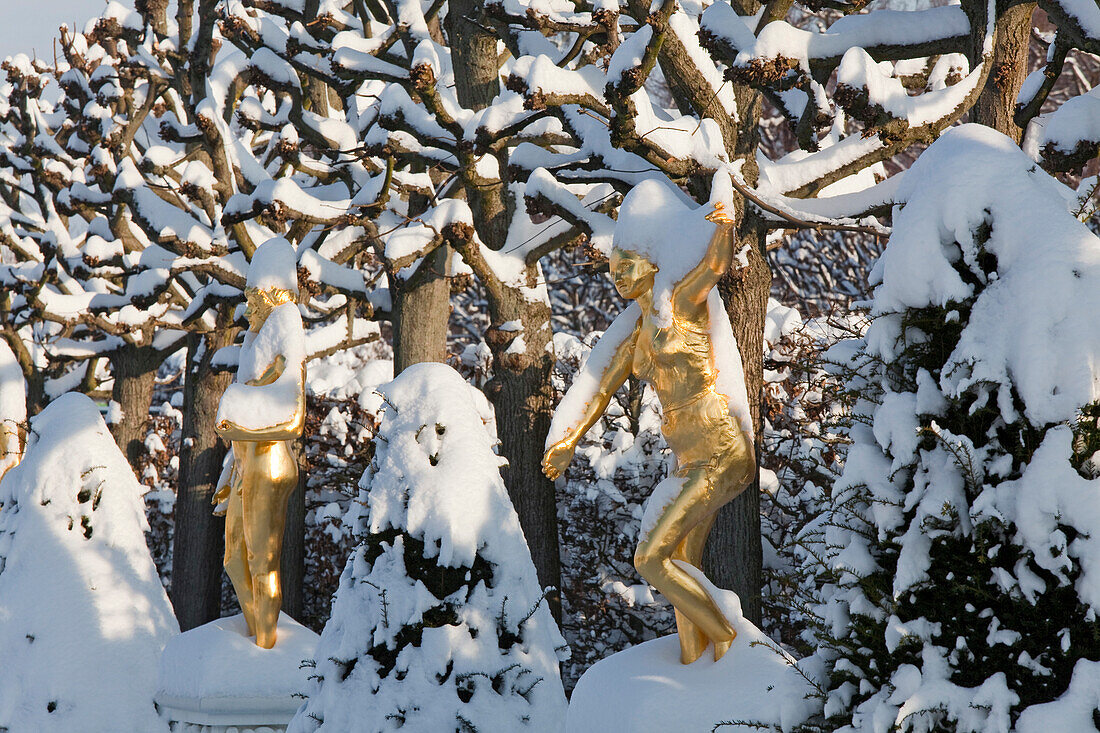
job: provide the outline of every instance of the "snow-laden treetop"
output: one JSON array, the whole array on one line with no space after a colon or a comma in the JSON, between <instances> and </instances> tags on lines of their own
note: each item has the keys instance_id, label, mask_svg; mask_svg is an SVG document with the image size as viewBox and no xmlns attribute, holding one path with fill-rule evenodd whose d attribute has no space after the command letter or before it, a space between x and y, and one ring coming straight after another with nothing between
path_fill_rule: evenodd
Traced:
<instances>
[{"instance_id":1,"label":"snow-laden treetop","mask_svg":"<svg viewBox=\"0 0 1100 733\"><path fill-rule=\"evenodd\" d=\"M901 317L893 314L907 308L942 307L968 299L980 284L982 292L974 304L958 344L942 371L941 387L947 396L957 395L976 384L987 383L996 389L996 399L1008 422L1014 422L1012 389L1017 390L1028 418L1034 425L1071 420L1079 408L1100 398L1100 374L1094 361L1100 350L1100 332L1095 315L1100 311L1100 252L1095 235L1069 211L1076 202L1074 192L1045 173L1007 137L980 125L965 125L947 132L917 160L899 189L900 204L895 213L895 233L871 277L882 281L875 295L874 313L879 316L867 336L873 353L889 357L900 348ZM985 282L967 282L953 263L962 258Z\"/></svg>"}]
</instances>

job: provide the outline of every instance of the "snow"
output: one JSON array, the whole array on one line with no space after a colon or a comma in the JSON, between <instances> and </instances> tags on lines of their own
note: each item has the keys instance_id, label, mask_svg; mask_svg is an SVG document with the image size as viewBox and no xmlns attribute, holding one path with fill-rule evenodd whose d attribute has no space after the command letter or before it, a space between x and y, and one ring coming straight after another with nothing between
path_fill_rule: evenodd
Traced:
<instances>
[{"instance_id":1,"label":"snow","mask_svg":"<svg viewBox=\"0 0 1100 733\"><path fill-rule=\"evenodd\" d=\"M262 289L277 288L297 294L298 288L296 271L297 265L297 258L294 248L284 238L276 238L266 242L256 249L250 262L246 280L246 287Z\"/></svg>"},{"instance_id":2,"label":"snow","mask_svg":"<svg viewBox=\"0 0 1100 733\"><path fill-rule=\"evenodd\" d=\"M226 421L247 430L259 431L285 423L301 412L304 386L305 342L300 312L296 303L286 303L274 308L258 333L246 332L240 353L237 380L228 387L222 397L215 422L219 425ZM262 385L248 384L261 376L280 357L285 358L285 368L274 382Z\"/></svg>"},{"instance_id":3,"label":"snow","mask_svg":"<svg viewBox=\"0 0 1100 733\"><path fill-rule=\"evenodd\" d=\"M306 353L306 343L299 306L293 301L274 307L258 332L247 331L238 358L237 378L226 390L220 402L215 423L220 425L226 422L251 431L260 431L286 423L296 416L304 414L304 385ZM273 239L258 247L250 264L246 283L249 288L267 289L276 288L297 293L296 259L294 250L286 240ZM274 381L263 385L250 384L262 376L281 357L284 361L283 370Z\"/></svg>"},{"instance_id":4,"label":"snow","mask_svg":"<svg viewBox=\"0 0 1100 733\"><path fill-rule=\"evenodd\" d=\"M909 95L901 80L884 72L881 67L863 48L853 47L845 53L837 70L837 83L851 88L865 90L868 96L868 104L879 106L892 117L906 121L912 127L922 126L946 117L962 105L983 79L981 64L957 84L937 90L928 91L915 97Z\"/></svg>"},{"instance_id":5,"label":"snow","mask_svg":"<svg viewBox=\"0 0 1100 733\"><path fill-rule=\"evenodd\" d=\"M671 326L671 295L675 285L702 260L715 229L715 224L705 219L712 207L691 208L687 203L683 194L662 179L648 179L635 186L625 198L621 205L613 242L616 248L641 255L658 268L653 287L654 303L660 323L665 327ZM676 232L676 237L669 237L669 232Z\"/></svg>"},{"instance_id":6,"label":"snow","mask_svg":"<svg viewBox=\"0 0 1100 733\"><path fill-rule=\"evenodd\" d=\"M426 363L409 367L380 390L387 402L376 438L374 458L361 483L361 493L344 520L362 541L347 562L316 656L317 683L288 730L373 733L407 726L410 730L439 731L455 729L464 720L471 730L553 732L564 720L565 700L558 673L558 649L565 646L539 588L523 534L498 470L503 460L493 450L492 409L484 396L447 365ZM447 567L461 570L443 598L427 588L445 581Z\"/></svg>"},{"instance_id":7,"label":"snow","mask_svg":"<svg viewBox=\"0 0 1100 733\"><path fill-rule=\"evenodd\" d=\"M158 665L156 697L158 703L184 709L201 704L202 711L232 710L251 700L282 701L289 718L302 702L297 696L307 689L310 669L302 664L304 660L313 659L319 636L281 612L277 625L278 644L270 650L256 646L254 637L249 636L243 614L221 618L188 631L171 639L165 647Z\"/></svg>"},{"instance_id":8,"label":"snow","mask_svg":"<svg viewBox=\"0 0 1100 733\"><path fill-rule=\"evenodd\" d=\"M1093 315L1100 310L1100 253L1095 236L1066 209L1072 192L1044 173L1007 138L979 125L964 125L948 131L915 163L899 187L898 198L906 203L896 212L891 243L871 274L884 282L876 292L874 314L879 316L867 336L875 353L887 358L897 351L901 309L940 306L969 297L974 287L963 281L951 263L959 256L972 263L983 250L997 257L997 279L987 284L970 315L969 324L943 370L940 387L949 398L980 382L995 386L997 403L1008 418L1014 412L1012 391L1017 390L1029 420L1039 425L1072 419L1079 407L1100 398L1100 377L1093 372L1094 356L1100 349L1100 329ZM987 243L976 242L973 232L986 220L996 223ZM934 174L936 185L925 183Z\"/></svg>"},{"instance_id":9,"label":"snow","mask_svg":"<svg viewBox=\"0 0 1100 733\"><path fill-rule=\"evenodd\" d=\"M1095 3L1088 0L1057 0L1057 4L1073 19L1088 38L1093 39L1100 38L1100 10Z\"/></svg>"},{"instance_id":10,"label":"snow","mask_svg":"<svg viewBox=\"0 0 1100 733\"><path fill-rule=\"evenodd\" d=\"M1033 705L1022 712L1017 722L1016 733L1051 733L1055 731L1072 731L1076 733L1093 733L1097 732L1095 714L1100 707L1100 661L1078 660L1074 668L1069 689L1056 700L1048 703Z\"/></svg>"},{"instance_id":11,"label":"snow","mask_svg":"<svg viewBox=\"0 0 1100 733\"><path fill-rule=\"evenodd\" d=\"M468 426L489 423L492 408L482 394L465 385L460 389L453 368L425 363L404 371L394 380L378 389L389 405L400 406L396 415L388 416L388 429L381 433L389 442L377 472L400 471L402 482L371 480L368 498L370 509L369 531L376 534L390 527L404 527L427 544L439 544L438 563L444 566L470 566L482 545L489 545L490 561L523 551L516 545L518 520L500 501L499 467L504 460L486 448L486 434ZM449 473L435 470L441 466L462 473L466 486L436 486L437 476ZM464 426L461 431L440 434L433 426ZM422 487L414 493L410 487Z\"/></svg>"},{"instance_id":12,"label":"snow","mask_svg":"<svg viewBox=\"0 0 1100 733\"><path fill-rule=\"evenodd\" d=\"M714 663L707 654L691 665L680 664L678 637L671 635L640 644L595 663L581 678L572 695L566 724L566 733L589 733L593 731L629 731L633 733L666 733L670 731L710 731L721 722L742 721L741 726L791 731L805 722L818 704L811 698L815 691L797 667L795 661L742 615L737 595L711 587L707 589L718 599L738 634L724 658Z\"/></svg>"},{"instance_id":13,"label":"snow","mask_svg":"<svg viewBox=\"0 0 1100 733\"><path fill-rule=\"evenodd\" d=\"M1042 135L1042 145L1050 146L1060 152L1067 154L1072 153L1079 144L1091 142L1095 145L1100 139L1100 88L1094 88L1088 92L1067 100L1062 106L1046 117Z\"/></svg>"},{"instance_id":14,"label":"snow","mask_svg":"<svg viewBox=\"0 0 1100 733\"><path fill-rule=\"evenodd\" d=\"M784 58L796 60L800 68L808 72L814 60L841 57L852 48L868 48L876 46L903 46L927 43L941 39L963 38L969 35L970 27L967 17L958 4L915 11L879 10L866 14L855 14L841 17L824 32L815 32L799 29L783 21L773 22L764 27L751 46L737 46L740 51L735 61L736 65L746 65L757 59ZM720 35L728 35L742 44L748 41L727 12L708 12L704 17L704 27Z\"/></svg>"},{"instance_id":15,"label":"snow","mask_svg":"<svg viewBox=\"0 0 1100 733\"><path fill-rule=\"evenodd\" d=\"M34 418L25 460L0 481L0 660L0 728L19 731L111 733L118 730L167 731L152 705L157 659L165 643L179 630L145 542L144 489L136 480L92 401L72 392L56 399Z\"/></svg>"},{"instance_id":16,"label":"snow","mask_svg":"<svg viewBox=\"0 0 1100 733\"><path fill-rule=\"evenodd\" d=\"M1073 435L1068 427L1057 427L1048 432L1020 478L987 487L974 503L974 510L978 517L989 516L1012 522L1016 528L1016 542L1033 553L1037 565L1048 572L1062 585L1070 583L1072 575L1078 575L1074 586L1081 601L1100 613L1100 537L1096 537L1096 528L1100 526L1100 494L1097 481L1082 478L1065 457L1071 455ZM1034 598L1026 585L1027 578L1006 578L1006 592L1018 586L1025 596ZM1064 527L1072 528L1077 534L1072 541L1065 535Z\"/></svg>"}]
</instances>

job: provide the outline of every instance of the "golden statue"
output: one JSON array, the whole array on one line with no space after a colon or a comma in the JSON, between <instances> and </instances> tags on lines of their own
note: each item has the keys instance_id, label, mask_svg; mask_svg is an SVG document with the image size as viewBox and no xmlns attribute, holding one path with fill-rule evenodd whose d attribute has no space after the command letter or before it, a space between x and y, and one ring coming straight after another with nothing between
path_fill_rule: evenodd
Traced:
<instances>
[{"instance_id":1,"label":"golden statue","mask_svg":"<svg viewBox=\"0 0 1100 733\"><path fill-rule=\"evenodd\" d=\"M696 218L683 226L635 224L622 224L630 217L630 195L623 205L608 268L619 295L634 301L599 340L586 365L587 374L578 375L562 403L572 400L571 410L552 427L542 468L552 480L564 472L581 437L596 423L616 391L631 374L654 387L663 408L662 431L677 461L675 473L655 488L639 542L633 561L638 572L674 605L682 664L692 663L713 643L715 661L727 651L737 632L708 589L709 584L698 570L706 541L718 509L741 493L755 476L755 460L743 380L736 342L731 343L733 354L723 365L716 350L716 334L733 335L714 286L733 264L733 221L720 202L703 218L712 232L708 242L697 209L681 215ZM641 238L656 225L654 236L689 237L696 232L707 245L676 277L654 296L658 265L631 247L632 229ZM685 206L670 193L656 191L651 184L633 207L640 219L651 220L672 205ZM718 389L721 370L733 388ZM741 396L736 406L729 399L739 386ZM667 199L665 207L654 202L654 195ZM673 253L682 262L684 252Z\"/></svg>"},{"instance_id":2,"label":"golden statue","mask_svg":"<svg viewBox=\"0 0 1100 733\"><path fill-rule=\"evenodd\" d=\"M236 592L250 634L255 636L258 647L273 648L282 601L280 566L287 502L298 483L298 467L291 442L303 432L305 412L305 353L302 323L297 304L296 260L294 250L286 240L274 239L257 248L250 265L245 292L249 327L242 346L236 381L227 389L220 402L215 428L220 435L232 442L232 454L213 502L226 517L224 566Z\"/></svg>"}]
</instances>

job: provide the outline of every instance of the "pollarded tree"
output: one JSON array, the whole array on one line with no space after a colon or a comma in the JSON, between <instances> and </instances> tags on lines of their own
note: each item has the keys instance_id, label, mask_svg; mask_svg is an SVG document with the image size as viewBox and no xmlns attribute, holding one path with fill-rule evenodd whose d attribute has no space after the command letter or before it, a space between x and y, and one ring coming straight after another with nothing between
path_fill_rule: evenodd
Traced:
<instances>
[{"instance_id":1,"label":"pollarded tree","mask_svg":"<svg viewBox=\"0 0 1100 733\"><path fill-rule=\"evenodd\" d=\"M112 439L93 401L73 392L57 399L32 420L26 459L0 481L0 657L0 729L47 731L167 731L152 702L160 652L168 639L180 631L145 542L144 491Z\"/></svg>"},{"instance_id":2,"label":"pollarded tree","mask_svg":"<svg viewBox=\"0 0 1100 733\"><path fill-rule=\"evenodd\" d=\"M790 1L716 3L706 7L674 3L454 2L422 6L406 2L245 2L227 11L224 33L254 58L281 59L271 77L318 79L336 94L355 133L361 162L373 170L435 171L423 180L429 203L413 205L412 195L364 196L380 204L381 232L430 225L436 237L386 241L386 249L425 264L443 243L455 247L484 286L492 321L484 337L493 352L493 377L485 387L497 408L508 482L544 584L556 584L557 562L552 491L537 467L550 412L551 327L540 259L560 246L585 241L606 250L614 222L608 217L624 193L645 177L665 177L699 202L707 202L714 171L729 168L749 202L736 233L746 267L730 273L721 286L744 358L754 415L759 420L764 322L770 274L762 253L768 229L808 228L883 231L873 221L862 225L850 218L888 210L895 183L872 189L874 167L917 142L926 142L967 112L985 88L997 45L993 36L1000 18L984 3L914 12L877 11L842 21L827 32L801 31L784 22ZM748 491L715 529L717 580L741 591L749 618L758 618L759 526L756 492ZM773 161L758 153L762 92L788 116L804 150ZM921 82L910 97L900 81L918 72ZM834 98L826 92L834 72L841 83ZM858 12L860 2L839 9Z\"/></svg>"},{"instance_id":3,"label":"pollarded tree","mask_svg":"<svg viewBox=\"0 0 1100 733\"><path fill-rule=\"evenodd\" d=\"M1097 407L1100 402L1100 331L1094 318L1100 275L1100 241L1067 210L1073 192L1041 171L1010 139L981 126L970 125L949 131L917 160L899 191L892 237L878 265L872 324L853 359L858 372L857 423L842 476L824 503L825 510L803 533L807 564L821 582L817 639L828 674L827 730L1001 731L1094 730L1093 708L1074 707L1073 699L1097 694L1091 665L1100 653L1095 617L1099 607L1100 551L1094 530L1100 520Z\"/></svg>"},{"instance_id":4,"label":"pollarded tree","mask_svg":"<svg viewBox=\"0 0 1100 733\"><path fill-rule=\"evenodd\" d=\"M448 366L427 363L412 366L380 390L386 403L375 442L375 456L361 483L361 492L347 518L361 542L347 561L317 653L315 686L289 730L369 733L405 729L472 733L549 732L562 729L566 702L558 671L558 654L566 648L540 589L516 513L510 503L498 470L503 459L494 452L493 415L485 397Z\"/></svg>"},{"instance_id":5,"label":"pollarded tree","mask_svg":"<svg viewBox=\"0 0 1100 733\"><path fill-rule=\"evenodd\" d=\"M376 337L366 275L340 266L357 252L355 240L327 241L328 252L319 253L319 240L305 241L308 224L290 225L279 210L258 221L222 221L243 195L281 183L298 190L292 179L306 163L283 135L236 125L233 105L243 94L247 102L264 93L250 86L253 71L239 52L217 39L211 4L181 1L173 23L166 3L142 3L135 12L113 3L81 33L63 32L57 69L24 60L8 64L9 103L3 111L2 242L14 256L2 272L9 289L4 336L27 351L27 341L55 362L90 361L83 389L97 385L96 359L110 360L114 395L123 417L113 428L133 461L142 449L154 377L162 358L187 342L188 354L176 540L177 609L187 627L217 616L220 580L219 525L210 517L209 504L224 447L213 431L213 415L228 376L219 373L216 350L233 342L247 261L258 242L285 233L300 249L300 276L310 294L303 304L313 326L308 350L313 357ZM35 396L46 397L36 361L22 358ZM314 209L324 209L324 202L312 197Z\"/></svg>"}]
</instances>

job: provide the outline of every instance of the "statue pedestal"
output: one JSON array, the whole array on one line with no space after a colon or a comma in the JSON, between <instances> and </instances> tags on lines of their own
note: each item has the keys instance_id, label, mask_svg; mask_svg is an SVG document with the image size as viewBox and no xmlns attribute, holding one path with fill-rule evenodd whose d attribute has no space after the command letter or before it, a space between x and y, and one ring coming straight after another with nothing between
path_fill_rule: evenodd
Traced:
<instances>
[{"instance_id":1,"label":"statue pedestal","mask_svg":"<svg viewBox=\"0 0 1100 733\"><path fill-rule=\"evenodd\" d=\"M190 733L276 733L285 729L303 700L299 695L307 688L307 679L312 669L302 667L302 661L313 657L320 637L284 614L279 617L276 646L270 650L260 649L248 635L243 614L220 619L184 633L169 641L161 656L155 701L162 716L168 720L172 731Z\"/></svg>"},{"instance_id":2,"label":"statue pedestal","mask_svg":"<svg viewBox=\"0 0 1100 733\"><path fill-rule=\"evenodd\" d=\"M566 733L593 733L597 731L619 731L623 733L669 733L673 731L709 731L721 722L757 723L785 731L804 722L820 704L806 696L816 692L794 666L794 660L779 651L777 645L747 620L740 617L735 625L738 635L728 652L716 663L710 648L696 663L681 665L678 639L675 634L646 642L603 659L584 673L571 696L566 725ZM717 730L749 730L743 726L729 726Z\"/></svg>"}]
</instances>

